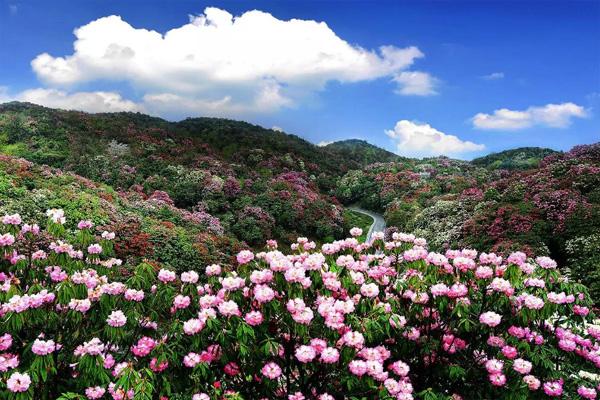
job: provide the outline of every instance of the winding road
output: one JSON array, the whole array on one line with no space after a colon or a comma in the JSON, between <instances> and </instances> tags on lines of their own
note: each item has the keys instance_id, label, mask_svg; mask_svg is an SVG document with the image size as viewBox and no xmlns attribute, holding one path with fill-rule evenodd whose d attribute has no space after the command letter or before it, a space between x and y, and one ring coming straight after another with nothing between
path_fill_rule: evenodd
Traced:
<instances>
[{"instance_id":1,"label":"winding road","mask_svg":"<svg viewBox=\"0 0 600 400\"><path fill-rule=\"evenodd\" d=\"M374 212L357 207L353 206L347 208L353 211L367 215L372 218L374 222L370 227L366 237L366 242L369 242L374 232L384 231L386 227L385 221L382 215Z\"/></svg>"}]
</instances>

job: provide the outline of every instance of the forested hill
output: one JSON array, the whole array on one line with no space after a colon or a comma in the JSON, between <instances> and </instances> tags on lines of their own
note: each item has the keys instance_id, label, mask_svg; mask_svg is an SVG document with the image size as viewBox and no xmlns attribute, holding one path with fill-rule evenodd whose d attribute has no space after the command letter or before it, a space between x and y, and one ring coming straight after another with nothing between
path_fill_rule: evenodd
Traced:
<instances>
[{"instance_id":1,"label":"forested hill","mask_svg":"<svg viewBox=\"0 0 600 400\"><path fill-rule=\"evenodd\" d=\"M367 157L362 153L378 150L380 154L394 155L372 146L342 153L319 147L297 136L240 121L220 118L190 118L177 122L170 122L159 118L131 112L90 114L81 112L52 109L28 103L12 102L0 105L0 126L3 130L2 151L54 166L77 164L82 156L97 154L112 141L128 145L138 157L153 156L185 165L195 162L201 155L208 155L229 163L252 167L274 157L287 158L280 163L289 163L294 169L300 161L307 172L318 173L325 171L329 174L338 174L374 161L373 157Z\"/></svg>"},{"instance_id":2,"label":"forested hill","mask_svg":"<svg viewBox=\"0 0 600 400\"><path fill-rule=\"evenodd\" d=\"M350 140L337 141L324 146L324 149L332 153L337 155L343 159L354 161L358 166L381 162L397 161L402 159L402 157L379 147L373 145L363 140L357 139L348 139Z\"/></svg>"},{"instance_id":3,"label":"forested hill","mask_svg":"<svg viewBox=\"0 0 600 400\"><path fill-rule=\"evenodd\" d=\"M520 170L538 167L540 161L547 156L558 152L554 150L546 148L532 147L521 147L487 155L472 160L473 164L478 166L485 167L489 169L497 169Z\"/></svg>"}]
</instances>

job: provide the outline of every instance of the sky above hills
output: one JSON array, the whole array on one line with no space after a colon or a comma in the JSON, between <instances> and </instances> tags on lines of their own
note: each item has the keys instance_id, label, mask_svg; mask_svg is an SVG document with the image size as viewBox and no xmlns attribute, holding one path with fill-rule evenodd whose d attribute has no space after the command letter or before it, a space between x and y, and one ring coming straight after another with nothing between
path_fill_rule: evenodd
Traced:
<instances>
[{"instance_id":1,"label":"sky above hills","mask_svg":"<svg viewBox=\"0 0 600 400\"><path fill-rule=\"evenodd\" d=\"M556 2L521 2L276 1L122 1L100 0L73 1L0 0L0 101L21 100L53 107L89 111L139 111L174 120L192 116L215 116L241 119L293 133L319 144L351 138L360 138L404 156L446 155L464 159L517 146L539 146L565 150L577 144L600 141L600 1Z\"/></svg>"}]
</instances>

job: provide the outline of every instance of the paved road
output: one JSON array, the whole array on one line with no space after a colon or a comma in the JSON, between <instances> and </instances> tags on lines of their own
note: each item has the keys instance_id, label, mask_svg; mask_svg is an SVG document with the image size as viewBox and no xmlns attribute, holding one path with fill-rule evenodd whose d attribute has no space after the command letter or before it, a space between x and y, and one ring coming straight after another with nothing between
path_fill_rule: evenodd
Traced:
<instances>
[{"instance_id":1,"label":"paved road","mask_svg":"<svg viewBox=\"0 0 600 400\"><path fill-rule=\"evenodd\" d=\"M347 209L357 212L370 216L374 221L369 230L367 234L366 241L370 241L373 233L379 231L383 232L386 228L386 224L383 216L377 213L357 207L352 206Z\"/></svg>"}]
</instances>

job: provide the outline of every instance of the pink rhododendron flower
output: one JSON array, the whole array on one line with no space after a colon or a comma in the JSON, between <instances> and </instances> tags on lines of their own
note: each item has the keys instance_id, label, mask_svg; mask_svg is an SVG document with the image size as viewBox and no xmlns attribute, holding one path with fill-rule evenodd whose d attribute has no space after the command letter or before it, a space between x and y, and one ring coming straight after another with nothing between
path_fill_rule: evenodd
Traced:
<instances>
[{"instance_id":1,"label":"pink rhododendron flower","mask_svg":"<svg viewBox=\"0 0 600 400\"><path fill-rule=\"evenodd\" d=\"M111 327L121 327L125 325L127 321L127 318L121 310L116 310L112 312L111 312L106 321Z\"/></svg>"},{"instance_id":2,"label":"pink rhododendron flower","mask_svg":"<svg viewBox=\"0 0 600 400\"><path fill-rule=\"evenodd\" d=\"M295 355L298 360L303 363L307 363L312 361L316 356L316 351L310 346L302 345L295 351Z\"/></svg>"},{"instance_id":3,"label":"pink rhododendron flower","mask_svg":"<svg viewBox=\"0 0 600 400\"><path fill-rule=\"evenodd\" d=\"M558 397L562 396L563 392L563 384L561 380L559 380L555 381L545 382L543 385L543 389L545 394L551 397Z\"/></svg>"},{"instance_id":4,"label":"pink rhododendron flower","mask_svg":"<svg viewBox=\"0 0 600 400\"><path fill-rule=\"evenodd\" d=\"M15 238L12 234L8 233L4 233L6 234L0 234L0 247L12 246L15 242Z\"/></svg>"},{"instance_id":5,"label":"pink rhododendron flower","mask_svg":"<svg viewBox=\"0 0 600 400\"><path fill-rule=\"evenodd\" d=\"M37 355L40 356L44 356L50 354L55 351L57 347L54 341L53 340L49 340L45 341L44 340L36 339L33 344L32 347L32 352Z\"/></svg>"},{"instance_id":6,"label":"pink rhododendron flower","mask_svg":"<svg viewBox=\"0 0 600 400\"><path fill-rule=\"evenodd\" d=\"M132 346L131 350L136 356L141 357L147 356L157 345L156 341L149 337L145 336L140 338L134 346Z\"/></svg>"},{"instance_id":7,"label":"pink rhododendron flower","mask_svg":"<svg viewBox=\"0 0 600 400\"><path fill-rule=\"evenodd\" d=\"M4 351L8 349L12 346L13 340L12 336L8 333L6 333L1 336L0 337L0 351Z\"/></svg>"},{"instance_id":8,"label":"pink rhododendron flower","mask_svg":"<svg viewBox=\"0 0 600 400\"><path fill-rule=\"evenodd\" d=\"M199 276L197 272L193 271L189 271L187 272L183 272L181 275L181 281L184 283L190 283L194 284L198 282L199 278Z\"/></svg>"},{"instance_id":9,"label":"pink rhododendron flower","mask_svg":"<svg viewBox=\"0 0 600 400\"><path fill-rule=\"evenodd\" d=\"M196 366L197 364L201 362L201 358L199 354L192 352L190 352L185 356L183 360L183 364L187 367L192 368Z\"/></svg>"},{"instance_id":10,"label":"pink rhododendron flower","mask_svg":"<svg viewBox=\"0 0 600 400\"><path fill-rule=\"evenodd\" d=\"M155 356L150 362L150 369L155 372L159 373L167 369L169 364L167 360L163 360L162 362L158 362L158 360Z\"/></svg>"},{"instance_id":11,"label":"pink rhododendron flower","mask_svg":"<svg viewBox=\"0 0 600 400\"><path fill-rule=\"evenodd\" d=\"M489 311L491 312L486 312L480 315L479 320L481 323L489 326L492 327L498 326L500 323L502 318L499 314Z\"/></svg>"},{"instance_id":12,"label":"pink rhododendron flower","mask_svg":"<svg viewBox=\"0 0 600 400\"><path fill-rule=\"evenodd\" d=\"M183 327L185 334L189 335L193 335L198 333L204 328L205 324L202 320L197 318L194 318L184 322Z\"/></svg>"},{"instance_id":13,"label":"pink rhododendron flower","mask_svg":"<svg viewBox=\"0 0 600 400\"><path fill-rule=\"evenodd\" d=\"M87 220L83 220L78 223L77 228L81 230L84 229L89 229L93 227L94 225L92 221Z\"/></svg>"},{"instance_id":14,"label":"pink rhododendron flower","mask_svg":"<svg viewBox=\"0 0 600 400\"><path fill-rule=\"evenodd\" d=\"M487 361L486 360L485 367L486 369L490 375L496 374L500 374L501 373L504 366L504 362L500 360L495 359L491 359Z\"/></svg>"},{"instance_id":15,"label":"pink rhododendron flower","mask_svg":"<svg viewBox=\"0 0 600 400\"><path fill-rule=\"evenodd\" d=\"M537 390L540 386L541 384L540 380L535 377L531 375L525 375L527 376L523 377L523 381L527 384L529 389L533 391Z\"/></svg>"},{"instance_id":16,"label":"pink rhododendron flower","mask_svg":"<svg viewBox=\"0 0 600 400\"><path fill-rule=\"evenodd\" d=\"M495 373L490 375L489 374L489 379L493 386L504 386L506 383L506 377L504 374L500 373Z\"/></svg>"},{"instance_id":17,"label":"pink rhododendron flower","mask_svg":"<svg viewBox=\"0 0 600 400\"><path fill-rule=\"evenodd\" d=\"M87 250L89 254L101 254L103 250L101 245L96 243L89 246L88 246Z\"/></svg>"},{"instance_id":18,"label":"pink rhododendron flower","mask_svg":"<svg viewBox=\"0 0 600 400\"><path fill-rule=\"evenodd\" d=\"M212 264L212 265L207 266L205 271L207 276L216 276L221 274L221 268L220 266L216 264Z\"/></svg>"},{"instance_id":19,"label":"pink rhododendron flower","mask_svg":"<svg viewBox=\"0 0 600 400\"><path fill-rule=\"evenodd\" d=\"M13 372L7 381L6 385L9 390L14 393L26 392L31 384L31 377L26 373Z\"/></svg>"},{"instance_id":20,"label":"pink rhododendron flower","mask_svg":"<svg viewBox=\"0 0 600 400\"><path fill-rule=\"evenodd\" d=\"M234 301L226 301L219 304L218 309L220 313L224 316L228 317L235 316L240 316L241 314L239 310L238 304Z\"/></svg>"},{"instance_id":21,"label":"pink rhododendron flower","mask_svg":"<svg viewBox=\"0 0 600 400\"><path fill-rule=\"evenodd\" d=\"M363 231L363 230L357 227L354 227L350 229L350 234L355 237L358 237L362 235Z\"/></svg>"},{"instance_id":22,"label":"pink rhododendron flower","mask_svg":"<svg viewBox=\"0 0 600 400\"><path fill-rule=\"evenodd\" d=\"M339 351L336 349L331 347L327 347L321 351L320 360L324 363L330 364L332 363L336 363L339 359Z\"/></svg>"},{"instance_id":23,"label":"pink rhododendron flower","mask_svg":"<svg viewBox=\"0 0 600 400\"><path fill-rule=\"evenodd\" d=\"M242 250L237 254L236 259L237 257L237 262L241 265L246 264L253 260L254 258L254 253L248 250Z\"/></svg>"},{"instance_id":24,"label":"pink rhododendron flower","mask_svg":"<svg viewBox=\"0 0 600 400\"><path fill-rule=\"evenodd\" d=\"M105 240L110 240L108 241L115 239L116 236L114 232L103 231L101 235L101 237Z\"/></svg>"},{"instance_id":25,"label":"pink rhododendron flower","mask_svg":"<svg viewBox=\"0 0 600 400\"><path fill-rule=\"evenodd\" d=\"M374 283L371 283L367 284L363 284L360 289L362 295L366 297L371 298L377 297L378 293L379 295L379 290L378 286Z\"/></svg>"},{"instance_id":26,"label":"pink rhododendron flower","mask_svg":"<svg viewBox=\"0 0 600 400\"><path fill-rule=\"evenodd\" d=\"M17 213L15 213L15 214L3 216L2 221L3 224L8 225L20 225L22 221L21 216Z\"/></svg>"},{"instance_id":27,"label":"pink rhododendron flower","mask_svg":"<svg viewBox=\"0 0 600 400\"><path fill-rule=\"evenodd\" d=\"M161 282L166 283L173 282L177 277L175 272L169 270L163 269L161 269L158 274L158 278Z\"/></svg>"},{"instance_id":28,"label":"pink rhododendron flower","mask_svg":"<svg viewBox=\"0 0 600 400\"><path fill-rule=\"evenodd\" d=\"M179 295L178 295L174 298L173 303L174 310L175 309L183 309L187 308L191 304L191 300L189 296Z\"/></svg>"},{"instance_id":29,"label":"pink rhododendron flower","mask_svg":"<svg viewBox=\"0 0 600 400\"><path fill-rule=\"evenodd\" d=\"M282 372L281 368L277 364L273 362L269 362L261 369L261 373L266 377L270 379L276 379L280 376L281 376Z\"/></svg>"},{"instance_id":30,"label":"pink rhododendron flower","mask_svg":"<svg viewBox=\"0 0 600 400\"><path fill-rule=\"evenodd\" d=\"M94 386L96 387L90 387L86 388L85 393L87 398L93 400L102 398L102 397L106 391L107 390L99 386Z\"/></svg>"},{"instance_id":31,"label":"pink rhododendron flower","mask_svg":"<svg viewBox=\"0 0 600 400\"><path fill-rule=\"evenodd\" d=\"M597 395L597 393L596 389L588 387L583 386L579 386L577 390L577 393L583 398L588 399L592 399L590 400L596 399Z\"/></svg>"},{"instance_id":32,"label":"pink rhododendron flower","mask_svg":"<svg viewBox=\"0 0 600 400\"><path fill-rule=\"evenodd\" d=\"M513 365L513 369L519 373L525 375L530 373L532 368L532 363L528 361L518 358L514 360Z\"/></svg>"}]
</instances>

